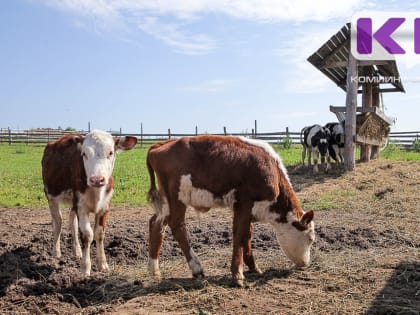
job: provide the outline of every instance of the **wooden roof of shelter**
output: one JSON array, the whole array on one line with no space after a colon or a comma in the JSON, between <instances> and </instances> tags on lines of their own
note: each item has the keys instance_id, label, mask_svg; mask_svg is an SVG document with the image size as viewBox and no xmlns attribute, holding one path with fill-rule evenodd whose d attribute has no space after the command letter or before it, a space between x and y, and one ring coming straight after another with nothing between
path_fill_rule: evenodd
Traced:
<instances>
[{"instance_id":1,"label":"wooden roof of shelter","mask_svg":"<svg viewBox=\"0 0 420 315\"><path fill-rule=\"evenodd\" d=\"M349 58L350 48L350 23L347 23L311 56L307 60L323 73L337 85L345 91L347 90L346 84L347 74L347 66ZM391 87L380 87L379 92L405 92L397 67L395 60L376 60L370 61L358 60L358 74L363 74L363 68L368 67L373 67L375 75L378 77L380 85L385 83L393 85ZM393 77L398 79L391 82L382 79L386 77ZM361 88L361 84L359 84L358 93L362 93Z\"/></svg>"}]
</instances>

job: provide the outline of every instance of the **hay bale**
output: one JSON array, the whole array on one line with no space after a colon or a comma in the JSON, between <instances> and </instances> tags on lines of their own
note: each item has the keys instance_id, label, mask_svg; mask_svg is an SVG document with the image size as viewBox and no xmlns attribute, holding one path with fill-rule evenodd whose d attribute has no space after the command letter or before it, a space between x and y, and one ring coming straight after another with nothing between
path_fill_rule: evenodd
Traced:
<instances>
[{"instance_id":1,"label":"hay bale","mask_svg":"<svg viewBox=\"0 0 420 315\"><path fill-rule=\"evenodd\" d=\"M371 138L382 142L387 138L390 132L390 125L374 113L364 113L356 116L356 133L361 136Z\"/></svg>"}]
</instances>

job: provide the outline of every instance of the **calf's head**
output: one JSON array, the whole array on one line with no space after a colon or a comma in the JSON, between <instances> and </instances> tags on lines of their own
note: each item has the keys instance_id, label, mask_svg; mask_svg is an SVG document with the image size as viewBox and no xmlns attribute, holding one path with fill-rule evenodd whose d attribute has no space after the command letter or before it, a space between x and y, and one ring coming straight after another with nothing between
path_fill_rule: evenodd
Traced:
<instances>
[{"instance_id":1,"label":"calf's head","mask_svg":"<svg viewBox=\"0 0 420 315\"><path fill-rule=\"evenodd\" d=\"M119 137L112 137L112 135L103 131L96 130L89 133L81 140L80 147L81 155L83 158L84 168L86 173L87 185L91 187L101 187L108 184L108 181L112 174L116 157L116 153L122 150L130 150L137 144L137 138L131 136Z\"/></svg>"},{"instance_id":2,"label":"calf's head","mask_svg":"<svg viewBox=\"0 0 420 315\"><path fill-rule=\"evenodd\" d=\"M293 214L290 213L287 217L287 223L277 223L275 227L276 232L279 243L286 256L290 259L299 267L304 267L310 265L310 249L315 239L315 235L313 219L314 215L313 211L307 211L300 219L296 219Z\"/></svg>"}]
</instances>

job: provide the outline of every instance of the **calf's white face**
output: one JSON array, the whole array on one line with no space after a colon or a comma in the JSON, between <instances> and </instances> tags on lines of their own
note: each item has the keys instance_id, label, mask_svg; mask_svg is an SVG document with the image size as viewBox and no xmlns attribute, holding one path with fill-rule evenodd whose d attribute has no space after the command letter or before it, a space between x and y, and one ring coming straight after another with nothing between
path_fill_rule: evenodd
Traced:
<instances>
[{"instance_id":1,"label":"calf's white face","mask_svg":"<svg viewBox=\"0 0 420 315\"><path fill-rule=\"evenodd\" d=\"M137 142L137 138L128 136L119 138L113 138L111 134L103 131L95 130L86 135L81 146L81 152L83 159L87 180L87 185L93 187L101 187L107 185L110 177L111 177L115 162L116 154L119 150L128 150L133 148Z\"/></svg>"},{"instance_id":2,"label":"calf's white face","mask_svg":"<svg viewBox=\"0 0 420 315\"><path fill-rule=\"evenodd\" d=\"M315 239L314 224L312 220L313 218L313 212L309 211L298 221L290 215L288 215L288 223L278 223L275 227L276 232L279 243L286 256L290 259L299 267L304 267L310 265L310 249Z\"/></svg>"}]
</instances>

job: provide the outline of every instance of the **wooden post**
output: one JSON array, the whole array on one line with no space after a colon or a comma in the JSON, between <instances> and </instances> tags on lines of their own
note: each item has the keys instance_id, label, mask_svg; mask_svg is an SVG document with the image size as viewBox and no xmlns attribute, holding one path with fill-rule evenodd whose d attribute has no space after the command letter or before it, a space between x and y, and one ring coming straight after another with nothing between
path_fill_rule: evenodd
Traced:
<instances>
[{"instance_id":1,"label":"wooden post","mask_svg":"<svg viewBox=\"0 0 420 315\"><path fill-rule=\"evenodd\" d=\"M358 79L357 81L358 70L358 66L357 61L354 57L350 51L347 69L346 96L346 105L345 140L345 147L344 151L345 165L345 169L349 171L353 170L355 165L355 145L356 121L357 99Z\"/></svg>"},{"instance_id":2,"label":"wooden post","mask_svg":"<svg viewBox=\"0 0 420 315\"><path fill-rule=\"evenodd\" d=\"M225 126L223 127L224 133L225 137L227 135L227 131Z\"/></svg>"},{"instance_id":3,"label":"wooden post","mask_svg":"<svg viewBox=\"0 0 420 315\"><path fill-rule=\"evenodd\" d=\"M372 106L375 107L379 107L379 84L375 84L372 89ZM379 157L379 153L380 149L379 146L372 146L370 159L378 159Z\"/></svg>"},{"instance_id":4,"label":"wooden post","mask_svg":"<svg viewBox=\"0 0 420 315\"><path fill-rule=\"evenodd\" d=\"M10 127L8 127L8 134L9 140L9 144L10 146L12 142L11 131Z\"/></svg>"},{"instance_id":5,"label":"wooden post","mask_svg":"<svg viewBox=\"0 0 420 315\"><path fill-rule=\"evenodd\" d=\"M198 128L199 127L195 126L195 134L197 137L198 133Z\"/></svg>"},{"instance_id":6,"label":"wooden post","mask_svg":"<svg viewBox=\"0 0 420 315\"><path fill-rule=\"evenodd\" d=\"M120 128L119 132L121 137L122 134L122 128L120 126Z\"/></svg>"},{"instance_id":7,"label":"wooden post","mask_svg":"<svg viewBox=\"0 0 420 315\"><path fill-rule=\"evenodd\" d=\"M171 129L168 129L168 139L171 139Z\"/></svg>"},{"instance_id":8,"label":"wooden post","mask_svg":"<svg viewBox=\"0 0 420 315\"><path fill-rule=\"evenodd\" d=\"M143 126L141 122L140 138L140 148L144 147L143 146Z\"/></svg>"},{"instance_id":9,"label":"wooden post","mask_svg":"<svg viewBox=\"0 0 420 315\"><path fill-rule=\"evenodd\" d=\"M255 137L257 137L257 120L255 120L254 123Z\"/></svg>"},{"instance_id":10,"label":"wooden post","mask_svg":"<svg viewBox=\"0 0 420 315\"><path fill-rule=\"evenodd\" d=\"M372 84L370 83L364 83L362 87L362 108L371 107L372 107ZM362 144L361 147L360 154L360 158L361 162L367 162L370 160L371 156L371 145L366 144ZM367 78L372 78L373 76L373 67L371 66L367 66L364 68L363 75Z\"/></svg>"}]
</instances>

